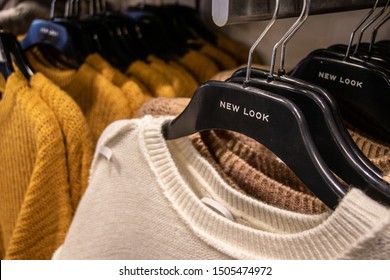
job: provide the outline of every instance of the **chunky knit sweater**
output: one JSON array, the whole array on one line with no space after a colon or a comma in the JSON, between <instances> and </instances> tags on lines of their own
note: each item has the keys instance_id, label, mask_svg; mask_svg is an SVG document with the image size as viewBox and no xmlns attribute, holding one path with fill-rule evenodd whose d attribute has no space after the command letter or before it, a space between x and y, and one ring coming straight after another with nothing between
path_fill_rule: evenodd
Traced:
<instances>
[{"instance_id":1,"label":"chunky knit sweater","mask_svg":"<svg viewBox=\"0 0 390 280\"><path fill-rule=\"evenodd\" d=\"M113 84L90 66L85 63L77 70L62 70L52 67L46 65L40 61L31 53L27 53L28 58L35 70L44 74L49 79L71 96L74 101L78 104L86 118L87 122L92 134L92 140L95 145L102 131L111 123L117 120L130 118L135 114L131 110L131 105L121 89Z\"/></svg>"},{"instance_id":2,"label":"chunky knit sweater","mask_svg":"<svg viewBox=\"0 0 390 280\"><path fill-rule=\"evenodd\" d=\"M161 59L157 58L156 56L150 55L147 59L149 62L151 67L163 75L172 85L175 90L175 97L191 97L197 88L198 84L193 77L193 76L186 71L182 68L180 69L173 67Z\"/></svg>"},{"instance_id":3,"label":"chunky knit sweater","mask_svg":"<svg viewBox=\"0 0 390 280\"><path fill-rule=\"evenodd\" d=\"M148 63L138 60L129 65L126 71L126 75L131 77L135 77L139 80L146 86L147 86L152 95L156 97L175 97L176 93L174 88L170 82L166 77L157 70L151 67Z\"/></svg>"},{"instance_id":4,"label":"chunky knit sweater","mask_svg":"<svg viewBox=\"0 0 390 280\"><path fill-rule=\"evenodd\" d=\"M2 233L2 245L5 254L1 258L12 259L48 259L64 239L73 215L68 177L64 139L60 125L54 113L40 97L39 92L28 87L27 82L21 73L14 73L7 80L6 88L0 103L0 126L1 132L0 143L1 147L0 152L0 225Z\"/></svg>"},{"instance_id":5,"label":"chunky knit sweater","mask_svg":"<svg viewBox=\"0 0 390 280\"><path fill-rule=\"evenodd\" d=\"M225 70L234 68L238 66L237 62L232 56L221 49L216 47L210 43L206 41L202 41L202 46L199 51L200 52L208 57L217 65L220 70Z\"/></svg>"},{"instance_id":6,"label":"chunky knit sweater","mask_svg":"<svg viewBox=\"0 0 390 280\"><path fill-rule=\"evenodd\" d=\"M91 54L86 59L86 63L88 64L104 76L107 80L111 82L122 90L123 94L128 101L129 106L129 110L134 113L137 112L144 102L149 99L151 95L146 86L141 83L137 78L133 77L128 77L112 66L98 54Z\"/></svg>"},{"instance_id":7,"label":"chunky knit sweater","mask_svg":"<svg viewBox=\"0 0 390 280\"><path fill-rule=\"evenodd\" d=\"M367 197L362 191L353 188L342 200L334 211L318 215L306 215L279 209L242 195L227 185L212 167L193 147L188 138L165 141L162 135L162 124L171 118L154 119L150 116L142 119L116 122L106 129L99 141L99 149L95 154L89 187L80 204L64 244L54 255L54 259L309 259L390 258L390 210ZM202 202L202 198L210 198L223 207L233 216L219 214Z\"/></svg>"},{"instance_id":8,"label":"chunky knit sweater","mask_svg":"<svg viewBox=\"0 0 390 280\"><path fill-rule=\"evenodd\" d=\"M94 148L90 131L86 120L79 107L67 93L63 91L40 73L36 73L30 80L30 86L39 93L43 101L48 105L55 115L60 125L64 139L70 188L70 195L73 206L71 211L74 213L83 194L88 184L89 169L92 162Z\"/></svg>"},{"instance_id":9,"label":"chunky knit sweater","mask_svg":"<svg viewBox=\"0 0 390 280\"><path fill-rule=\"evenodd\" d=\"M220 69L218 67L211 59L202 53L198 51L193 50L190 50L176 61L181 65L194 76L199 84L211 79L215 75L217 74Z\"/></svg>"}]
</instances>

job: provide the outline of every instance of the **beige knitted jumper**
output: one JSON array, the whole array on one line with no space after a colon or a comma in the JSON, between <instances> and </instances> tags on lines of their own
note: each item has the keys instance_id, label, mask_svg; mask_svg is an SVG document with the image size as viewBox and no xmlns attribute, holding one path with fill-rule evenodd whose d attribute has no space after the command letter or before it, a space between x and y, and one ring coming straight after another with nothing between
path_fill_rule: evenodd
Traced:
<instances>
[{"instance_id":1,"label":"beige knitted jumper","mask_svg":"<svg viewBox=\"0 0 390 280\"><path fill-rule=\"evenodd\" d=\"M165 141L162 134L162 124L172 118L155 119L149 116L144 118L117 122L107 128L99 141L100 153L96 151L91 171L90 184L80 204L63 246L54 255L54 259L352 259L390 259L390 210L367 197L363 192L354 188L342 199L334 211L318 215L306 215L276 208L241 194L226 184L214 169L195 149L188 138ZM202 202L201 198L209 198L222 205L233 215L233 221L211 209Z\"/></svg>"}]
</instances>

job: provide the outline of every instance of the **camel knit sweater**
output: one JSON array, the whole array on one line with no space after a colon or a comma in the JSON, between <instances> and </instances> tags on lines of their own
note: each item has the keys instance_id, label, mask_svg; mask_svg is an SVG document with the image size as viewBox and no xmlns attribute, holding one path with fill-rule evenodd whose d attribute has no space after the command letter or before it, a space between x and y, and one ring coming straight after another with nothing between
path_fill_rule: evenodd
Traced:
<instances>
[{"instance_id":1,"label":"camel knit sweater","mask_svg":"<svg viewBox=\"0 0 390 280\"><path fill-rule=\"evenodd\" d=\"M342 200L334 211L318 215L306 215L278 209L243 195L228 186L211 166L193 147L188 137L165 142L161 132L163 123L171 118L153 118L149 116L142 119L116 122L106 129L99 141L99 146L111 151L111 156L95 153L91 174L90 184L80 204L63 246L54 255L54 259L309 259L390 258L390 210L367 197L363 192L353 188ZM228 209L236 220L230 220L213 211L200 200L204 197L213 199Z\"/></svg>"},{"instance_id":2,"label":"camel knit sweater","mask_svg":"<svg viewBox=\"0 0 390 280\"><path fill-rule=\"evenodd\" d=\"M243 138L234 133L221 131L207 132L197 133L189 137L200 154L208 160L222 177L227 182L235 189L271 205L284 209L301 213L312 214L321 213L327 211L327 207L318 199L311 195L309 190L304 185L286 165L278 161L276 157L263 146L255 152L252 148L241 141ZM157 116L172 115L177 115L185 108L188 103L189 99L170 99L159 98L151 100L144 104L138 114L138 118L147 115ZM257 169L253 167L253 161Z\"/></svg>"},{"instance_id":3,"label":"camel knit sweater","mask_svg":"<svg viewBox=\"0 0 390 280\"><path fill-rule=\"evenodd\" d=\"M25 79L20 73L14 73L7 80L6 88L0 103L0 120L1 132L0 143L1 147L0 154L0 222L2 234L1 244L4 249L3 259L48 259L63 241L73 216L68 179L64 141L60 125L51 109L40 97L39 92L29 88Z\"/></svg>"},{"instance_id":4,"label":"camel knit sweater","mask_svg":"<svg viewBox=\"0 0 390 280\"><path fill-rule=\"evenodd\" d=\"M31 88L39 92L42 99L50 108L55 115L61 127L66 151L66 157L70 188L70 195L73 207L72 212L74 213L83 194L88 184L89 169L92 162L94 148L90 131L86 120L79 107L67 93L63 91L43 75L37 72L30 80L30 84Z\"/></svg>"},{"instance_id":5,"label":"camel knit sweater","mask_svg":"<svg viewBox=\"0 0 390 280\"><path fill-rule=\"evenodd\" d=\"M113 84L91 67L85 63L77 70L62 70L46 66L41 62L31 53L27 53L28 58L34 69L44 74L45 76L70 95L74 101L78 104L86 118L89 127L92 134L92 140L95 145L103 130L111 123L117 120L130 118L135 114L131 110L131 105L121 89Z\"/></svg>"}]
</instances>

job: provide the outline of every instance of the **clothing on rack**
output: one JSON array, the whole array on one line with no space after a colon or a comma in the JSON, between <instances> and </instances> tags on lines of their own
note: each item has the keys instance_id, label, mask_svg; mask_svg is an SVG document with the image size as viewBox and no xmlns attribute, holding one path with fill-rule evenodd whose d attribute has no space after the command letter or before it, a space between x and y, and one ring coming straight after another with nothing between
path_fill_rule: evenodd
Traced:
<instances>
[{"instance_id":1,"label":"clothing on rack","mask_svg":"<svg viewBox=\"0 0 390 280\"><path fill-rule=\"evenodd\" d=\"M0 48L14 64L0 63L0 145L0 258L5 259L390 259L390 202L372 191L384 186L390 186L390 143L351 123L343 124L339 113L319 88L309 89L307 81L300 85L282 81L284 74L281 70L276 78L255 69L269 70L254 53L251 81L225 81L239 72L244 73L249 51L248 47L222 34L205 32L195 21L194 12L178 5L161 7L151 6L116 14L92 12L90 17L78 13L43 22L43 26L66 27L62 38L75 50L69 52L52 37L32 35L37 42L31 45L13 42L4 30L0 29ZM315 173L318 184L308 184L304 173L308 168ZM323 192L329 197L336 186L334 206L315 186L329 187ZM238 114L243 105L253 110L243 118ZM341 134L344 127L351 136L351 142ZM359 169L365 163L354 152L360 152L369 165ZM171 138L174 123L179 123L177 134ZM183 112L191 112L184 122L179 119ZM218 107L227 98L225 112ZM346 144L359 150L347 149L338 143ZM328 131L320 135L315 120L320 128ZM348 179L360 181L363 185L351 183ZM325 180L333 175L336 183ZM312 115L315 122L305 122ZM325 157L326 152L338 159ZM183 11L175 16L173 11Z\"/></svg>"},{"instance_id":2,"label":"clothing on rack","mask_svg":"<svg viewBox=\"0 0 390 280\"><path fill-rule=\"evenodd\" d=\"M49 259L52 253L63 241L75 210L72 203L71 193L77 197L77 189L72 192L69 185L68 178L65 143L61 126L51 108L44 101L37 90L29 87L25 78L20 73L15 73L8 78L2 99L0 103L0 119L2 135L0 142L3 147L0 152L2 158L0 187L1 191L1 216L2 246L5 250L3 258L12 259ZM46 95L49 99L50 92Z\"/></svg>"},{"instance_id":3,"label":"clothing on rack","mask_svg":"<svg viewBox=\"0 0 390 280\"><path fill-rule=\"evenodd\" d=\"M311 195L310 192L286 165L259 143L243 137L236 133L223 131L206 131L198 134L194 134L189 137L192 141L196 149L209 161L222 177L226 181L235 189L263 202L280 208L300 213L309 214L315 214L322 213L328 210L326 206L318 199ZM180 114L188 104L189 99L175 99L155 98L145 103L138 113L138 117L143 117L146 115L151 115L156 117L163 116L175 116Z\"/></svg>"},{"instance_id":4,"label":"clothing on rack","mask_svg":"<svg viewBox=\"0 0 390 280\"><path fill-rule=\"evenodd\" d=\"M389 258L389 231L390 214L389 209L372 200L359 190L353 188L340 203L334 212L317 215L300 214L276 208L245 196L229 187L212 167L196 150L189 139L183 138L166 142L161 132L162 124L172 118L153 118L149 116L142 119L116 122L106 129L97 146L111 151L110 156L96 151L92 167L90 184L77 212L63 246L54 255L54 259L345 259L356 256L363 258ZM204 196L213 199L227 208L236 220L233 222L210 209L201 200ZM363 250L371 253L362 255Z\"/></svg>"}]
</instances>

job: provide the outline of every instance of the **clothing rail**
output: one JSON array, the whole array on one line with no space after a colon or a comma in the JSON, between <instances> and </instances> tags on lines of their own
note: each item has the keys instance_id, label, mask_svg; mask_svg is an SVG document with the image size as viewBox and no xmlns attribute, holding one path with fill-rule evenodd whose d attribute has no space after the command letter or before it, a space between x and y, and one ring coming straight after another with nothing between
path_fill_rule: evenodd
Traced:
<instances>
[{"instance_id":1,"label":"clothing rail","mask_svg":"<svg viewBox=\"0 0 390 280\"><path fill-rule=\"evenodd\" d=\"M212 0L212 17L216 26L222 26L230 24L242 23L252 21L266 20L271 19L274 7L275 1L271 0ZM375 0L329 0L325 1L321 0L311 0L309 15L337 12L370 8L374 6ZM300 14L302 5L302 0L286 0L281 2L278 18L296 17ZM386 0L379 0L378 7L386 5Z\"/></svg>"}]
</instances>

